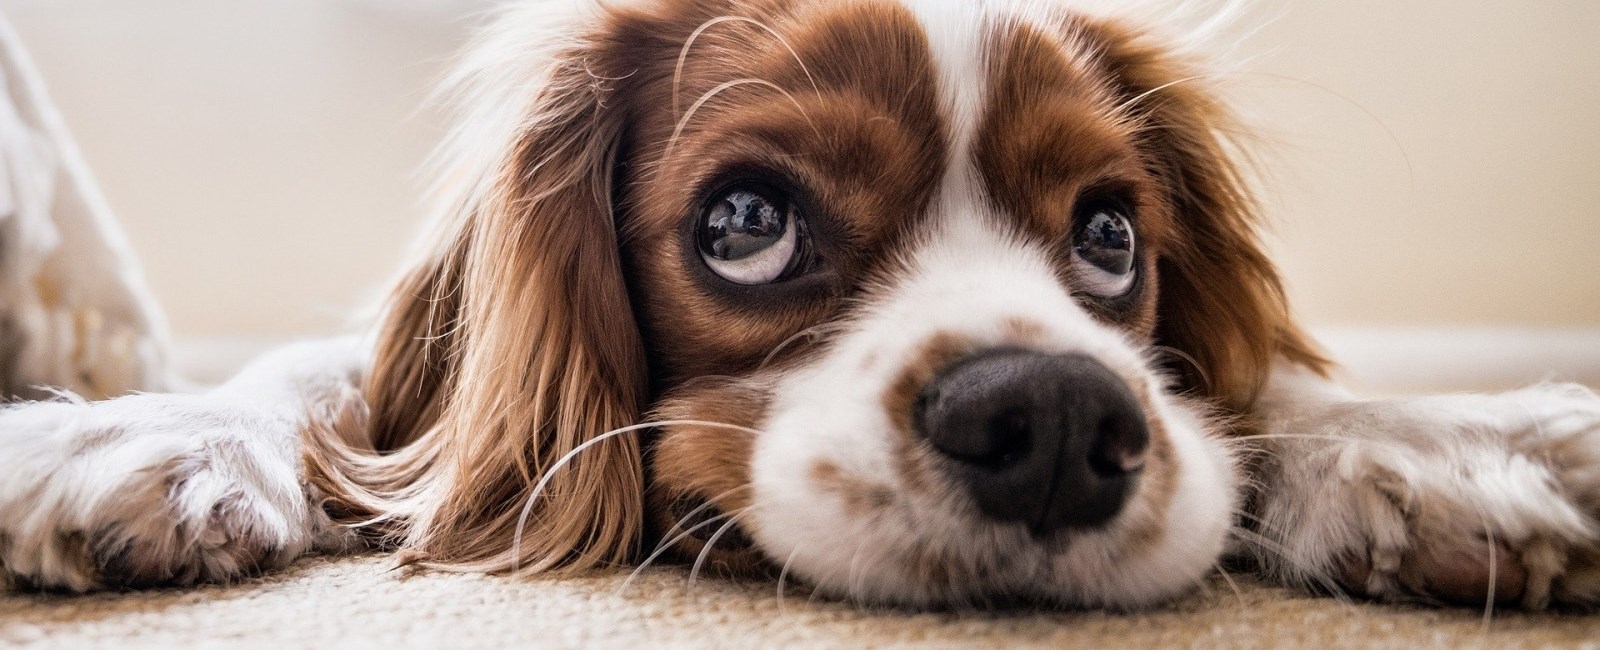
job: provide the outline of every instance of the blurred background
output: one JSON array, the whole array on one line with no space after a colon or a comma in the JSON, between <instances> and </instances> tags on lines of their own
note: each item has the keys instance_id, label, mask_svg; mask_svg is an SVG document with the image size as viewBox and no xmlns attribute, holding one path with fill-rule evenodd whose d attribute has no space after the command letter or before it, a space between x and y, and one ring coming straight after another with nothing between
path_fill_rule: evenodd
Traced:
<instances>
[{"instance_id":1,"label":"blurred background","mask_svg":"<svg viewBox=\"0 0 1600 650\"><path fill-rule=\"evenodd\" d=\"M1343 0L1339 2L1259 0L1257 30L1236 51L1248 64L1225 82L1260 135L1263 195L1274 223L1269 238L1286 275L1294 307L1356 375L1386 386L1477 387L1555 376L1600 383L1600 3L1592 0ZM427 94L488 3L480 0L1 0L140 255L181 342L268 341L339 331L391 278L422 215L417 167L442 131L441 115L426 104Z\"/></svg>"}]
</instances>

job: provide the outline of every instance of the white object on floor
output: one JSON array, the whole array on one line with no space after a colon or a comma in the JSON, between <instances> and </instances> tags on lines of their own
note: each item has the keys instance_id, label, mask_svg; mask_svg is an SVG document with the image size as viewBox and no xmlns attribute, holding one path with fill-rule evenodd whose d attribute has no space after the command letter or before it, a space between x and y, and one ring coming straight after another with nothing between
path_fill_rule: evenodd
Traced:
<instances>
[{"instance_id":1,"label":"white object on floor","mask_svg":"<svg viewBox=\"0 0 1600 650\"><path fill-rule=\"evenodd\" d=\"M167 386L165 325L129 244L96 188L81 157L9 24L0 18L0 394L38 397L40 384L61 387L93 399L134 390L161 390Z\"/></svg>"}]
</instances>

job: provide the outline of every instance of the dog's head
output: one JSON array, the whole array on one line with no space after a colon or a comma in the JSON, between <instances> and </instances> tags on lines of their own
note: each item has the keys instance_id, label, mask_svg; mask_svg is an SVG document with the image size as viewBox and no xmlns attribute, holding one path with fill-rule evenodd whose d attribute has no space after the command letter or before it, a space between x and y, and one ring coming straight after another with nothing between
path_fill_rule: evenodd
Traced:
<instances>
[{"instance_id":1,"label":"dog's head","mask_svg":"<svg viewBox=\"0 0 1600 650\"><path fill-rule=\"evenodd\" d=\"M1138 25L1062 3L882 0L666 0L599 10L548 49L526 27L549 20L533 9L509 16L467 62L467 111L446 176L464 185L433 251L401 288L380 345L370 391L377 447L397 451L367 483L367 497L408 504L404 541L431 561L491 568L581 566L639 560L658 543L723 567L785 569L827 591L868 600L926 604L1020 597L1070 604L1125 606L1153 602L1189 587L1218 559L1237 504L1237 470L1212 413L1246 411L1276 354L1315 362L1287 317L1275 274L1253 234L1250 204L1222 138L1227 116L1189 60Z\"/></svg>"}]
</instances>

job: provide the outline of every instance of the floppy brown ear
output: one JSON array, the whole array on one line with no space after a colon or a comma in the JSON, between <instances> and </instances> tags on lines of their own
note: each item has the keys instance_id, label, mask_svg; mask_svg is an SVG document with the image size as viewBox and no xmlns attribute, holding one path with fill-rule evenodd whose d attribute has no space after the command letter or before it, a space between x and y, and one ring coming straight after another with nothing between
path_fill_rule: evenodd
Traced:
<instances>
[{"instance_id":1,"label":"floppy brown ear","mask_svg":"<svg viewBox=\"0 0 1600 650\"><path fill-rule=\"evenodd\" d=\"M1328 364L1290 316L1281 281L1257 234L1257 206L1228 147L1226 136L1234 128L1232 115L1207 86L1209 79L1159 46L1131 31L1102 25L1099 36L1105 44L1106 64L1119 75L1130 110L1145 119L1145 145L1155 152L1152 163L1168 188L1178 232L1158 260L1157 343L1182 351L1194 361L1178 359L1171 366L1184 383L1228 411L1244 414L1257 398L1276 357L1323 372Z\"/></svg>"},{"instance_id":2,"label":"floppy brown ear","mask_svg":"<svg viewBox=\"0 0 1600 650\"><path fill-rule=\"evenodd\" d=\"M644 356L622 273L611 203L614 159L629 105L607 73L608 45L623 41L604 24L557 53L540 79L516 77L518 70L485 70L502 95L471 102L520 102L497 141L457 142L467 148L495 147L500 155L468 173L468 185L444 226L439 247L405 278L394 294L380 332L366 396L371 411L365 439L328 445L312 463L313 475L343 519L375 525L414 560L437 566L482 570L576 568L626 561L635 549L642 526L642 453L634 435L612 436L576 453L580 446L639 419L646 388ZM531 502L533 486L548 475L548 482Z\"/></svg>"}]
</instances>

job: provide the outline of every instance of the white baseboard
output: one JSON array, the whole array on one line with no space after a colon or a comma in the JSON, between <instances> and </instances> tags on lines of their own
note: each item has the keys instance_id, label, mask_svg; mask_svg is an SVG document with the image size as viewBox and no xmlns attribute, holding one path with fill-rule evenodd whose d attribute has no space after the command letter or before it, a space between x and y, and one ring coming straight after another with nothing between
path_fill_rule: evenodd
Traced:
<instances>
[{"instance_id":1,"label":"white baseboard","mask_svg":"<svg viewBox=\"0 0 1600 650\"><path fill-rule=\"evenodd\" d=\"M1576 381L1600 387L1600 329L1474 328L1345 328L1316 328L1313 333L1342 368L1341 374L1358 390L1383 393L1504 389L1546 380ZM256 355L284 342L272 339L230 337L181 339L173 351L176 366L194 380L211 383L224 379Z\"/></svg>"},{"instance_id":2,"label":"white baseboard","mask_svg":"<svg viewBox=\"0 0 1600 650\"><path fill-rule=\"evenodd\" d=\"M283 339L248 337L188 337L177 339L172 347L172 364L184 378L202 384L216 384L225 380L254 358L289 341Z\"/></svg>"},{"instance_id":3,"label":"white baseboard","mask_svg":"<svg viewBox=\"0 0 1600 650\"><path fill-rule=\"evenodd\" d=\"M1600 329L1569 328L1565 329L1464 327L1460 328L1317 328L1313 333L1343 369L1343 375L1359 388L1385 392L1451 391L1507 389L1541 381L1573 381L1600 387Z\"/></svg>"}]
</instances>

